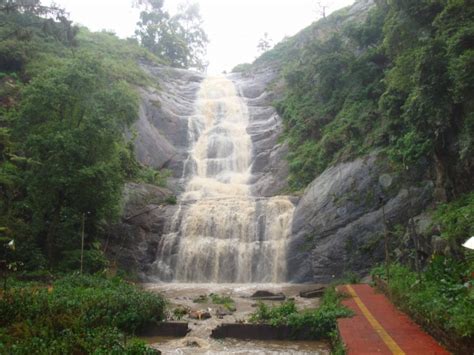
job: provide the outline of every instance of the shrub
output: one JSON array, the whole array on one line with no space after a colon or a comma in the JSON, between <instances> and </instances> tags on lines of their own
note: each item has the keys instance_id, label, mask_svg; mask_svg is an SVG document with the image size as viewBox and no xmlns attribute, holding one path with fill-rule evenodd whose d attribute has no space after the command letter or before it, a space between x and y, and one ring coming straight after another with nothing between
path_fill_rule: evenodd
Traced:
<instances>
[{"instance_id":1,"label":"shrub","mask_svg":"<svg viewBox=\"0 0 474 355\"><path fill-rule=\"evenodd\" d=\"M298 311L295 304L292 300L287 301L278 306L270 307L263 303L259 303L257 311L251 315L250 321L254 323L264 323L276 326L281 325L287 325L292 327L295 331L295 333L299 333L303 332L313 339L330 338L336 329L337 318L351 316L352 312L340 304L340 298L335 289L330 287L325 292L320 307L316 309Z\"/></svg>"},{"instance_id":2,"label":"shrub","mask_svg":"<svg viewBox=\"0 0 474 355\"><path fill-rule=\"evenodd\" d=\"M430 324L434 324L459 337L468 337L474 335L474 281L470 276L474 270L465 263L437 255L431 262L423 273L419 275L404 266L396 264L389 267L389 281L388 286L395 303L399 305L408 313L424 319ZM373 274L386 279L386 271L384 266L373 269Z\"/></svg>"},{"instance_id":3,"label":"shrub","mask_svg":"<svg viewBox=\"0 0 474 355\"><path fill-rule=\"evenodd\" d=\"M86 353L138 353L134 350L141 348L140 344L126 344L123 333L131 334L151 322L157 322L163 319L165 303L161 296L143 291L117 278L109 279L99 276L91 276L69 275L55 282L48 287L44 286L15 285L0 298L0 341L6 349L10 349L14 353L23 354L34 349L34 352L58 354L79 352Z\"/></svg>"}]
</instances>

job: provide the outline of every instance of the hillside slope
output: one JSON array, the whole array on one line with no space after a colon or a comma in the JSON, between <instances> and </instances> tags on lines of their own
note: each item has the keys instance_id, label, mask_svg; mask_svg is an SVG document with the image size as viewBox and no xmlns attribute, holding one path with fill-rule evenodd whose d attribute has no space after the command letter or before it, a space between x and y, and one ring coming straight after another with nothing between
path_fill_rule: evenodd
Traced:
<instances>
[{"instance_id":1,"label":"hillside slope","mask_svg":"<svg viewBox=\"0 0 474 355\"><path fill-rule=\"evenodd\" d=\"M461 255L460 245L473 231L472 183L474 179L473 140L473 28L474 8L466 1L424 1L416 2L359 0L353 5L315 23L291 38L287 39L249 65L238 66L235 70L245 77L251 77L260 71L270 68L279 73L276 80L268 86L285 127L282 139L288 145L289 189L303 195L297 208L293 225L293 238L288 257L293 281L326 280L351 272L365 274L374 263L384 258L384 236L387 228L393 259L410 261L415 242L425 258L432 253L441 233L447 255ZM413 236L408 231L408 223L413 217L418 232ZM454 223L459 223L459 231L453 228Z\"/></svg>"}]
</instances>

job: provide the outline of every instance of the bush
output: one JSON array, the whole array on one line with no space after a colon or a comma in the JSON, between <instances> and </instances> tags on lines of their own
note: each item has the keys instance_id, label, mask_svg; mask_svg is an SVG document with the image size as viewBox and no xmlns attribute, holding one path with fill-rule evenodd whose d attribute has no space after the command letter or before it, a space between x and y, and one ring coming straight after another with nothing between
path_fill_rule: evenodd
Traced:
<instances>
[{"instance_id":1,"label":"bush","mask_svg":"<svg viewBox=\"0 0 474 355\"><path fill-rule=\"evenodd\" d=\"M390 277L388 286L395 303L399 305L408 313L424 319L430 324L434 324L451 334L461 337L468 337L474 335L474 281L471 275L474 269L463 262L440 256L433 258L425 271L420 275L401 265L396 264L389 267L389 273ZM385 267L379 267L373 270L373 275L386 279Z\"/></svg>"},{"instance_id":2,"label":"bush","mask_svg":"<svg viewBox=\"0 0 474 355\"><path fill-rule=\"evenodd\" d=\"M435 222L440 224L442 231L442 236L460 244L464 242L468 237L474 235L474 192L465 195L450 203L439 206L435 214Z\"/></svg>"},{"instance_id":3,"label":"bush","mask_svg":"<svg viewBox=\"0 0 474 355\"><path fill-rule=\"evenodd\" d=\"M340 305L340 298L335 289L330 287L325 292L320 307L316 309L298 311L293 300L287 301L278 306L273 307L269 307L263 303L259 303L257 311L251 316L250 321L254 323L263 323L276 326L283 325L287 325L293 328L296 333L308 333L311 339L329 339L336 330L337 318L352 316L352 311Z\"/></svg>"},{"instance_id":4,"label":"bush","mask_svg":"<svg viewBox=\"0 0 474 355\"><path fill-rule=\"evenodd\" d=\"M235 302L231 297L227 296L223 296L216 294L212 293L208 295L201 295L192 301L195 303L210 303L218 305L222 305L222 306L230 311L235 311Z\"/></svg>"},{"instance_id":5,"label":"bush","mask_svg":"<svg viewBox=\"0 0 474 355\"><path fill-rule=\"evenodd\" d=\"M0 344L14 353L22 354L31 351L43 353L106 353L131 353L140 348L140 344L126 344L123 333L132 334L149 323L162 321L165 303L161 296L143 291L117 278L109 279L99 276L89 276L69 275L55 282L50 287L42 286L16 285L6 292L0 300Z\"/></svg>"},{"instance_id":6,"label":"bush","mask_svg":"<svg viewBox=\"0 0 474 355\"><path fill-rule=\"evenodd\" d=\"M146 183L154 185L161 187L166 187L167 180L171 175L171 171L166 169L159 170L155 170L154 168L143 166L138 174L137 181L142 183Z\"/></svg>"}]
</instances>

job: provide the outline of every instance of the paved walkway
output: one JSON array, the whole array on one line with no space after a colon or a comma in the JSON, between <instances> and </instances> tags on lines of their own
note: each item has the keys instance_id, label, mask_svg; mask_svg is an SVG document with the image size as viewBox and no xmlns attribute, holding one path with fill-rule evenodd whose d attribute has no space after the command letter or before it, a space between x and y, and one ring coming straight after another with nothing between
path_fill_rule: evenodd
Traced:
<instances>
[{"instance_id":1,"label":"paved walkway","mask_svg":"<svg viewBox=\"0 0 474 355\"><path fill-rule=\"evenodd\" d=\"M362 354L395 354L420 355L449 354L432 337L427 334L405 314L396 309L383 294L376 292L370 285L348 285L339 287L340 291L347 293L350 297L344 300L343 304L354 311L355 317L338 319L338 325L341 336L349 355Z\"/></svg>"}]
</instances>

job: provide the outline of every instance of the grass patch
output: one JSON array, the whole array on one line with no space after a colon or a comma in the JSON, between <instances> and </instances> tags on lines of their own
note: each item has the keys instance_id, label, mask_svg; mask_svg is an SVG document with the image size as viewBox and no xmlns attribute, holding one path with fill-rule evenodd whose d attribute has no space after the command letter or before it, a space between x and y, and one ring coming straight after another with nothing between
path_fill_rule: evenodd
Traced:
<instances>
[{"instance_id":1,"label":"grass patch","mask_svg":"<svg viewBox=\"0 0 474 355\"><path fill-rule=\"evenodd\" d=\"M227 296L223 296L216 294L212 293L208 295L201 295L197 298L192 301L195 303L211 303L217 305L221 305L225 308L230 311L236 311L235 302L231 297Z\"/></svg>"},{"instance_id":2,"label":"grass patch","mask_svg":"<svg viewBox=\"0 0 474 355\"><path fill-rule=\"evenodd\" d=\"M35 353L48 354L81 353L115 353L142 354L151 353L142 342L129 339L135 332L151 322L158 322L162 320L165 303L161 296L143 291L118 278L110 279L99 276L88 276L70 275L56 281L50 285L25 283L16 283L0 296L0 353L19 354Z\"/></svg>"},{"instance_id":3,"label":"grass patch","mask_svg":"<svg viewBox=\"0 0 474 355\"><path fill-rule=\"evenodd\" d=\"M474 336L474 281L471 276L474 271L472 265L441 256L435 256L424 271L419 275L404 266L396 264L389 267L389 276L388 287L394 302L409 314L425 320L428 324L432 324L460 338L466 338ZM373 269L373 275L387 280L385 266Z\"/></svg>"}]
</instances>

